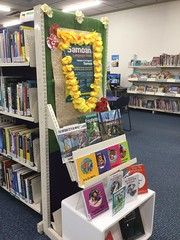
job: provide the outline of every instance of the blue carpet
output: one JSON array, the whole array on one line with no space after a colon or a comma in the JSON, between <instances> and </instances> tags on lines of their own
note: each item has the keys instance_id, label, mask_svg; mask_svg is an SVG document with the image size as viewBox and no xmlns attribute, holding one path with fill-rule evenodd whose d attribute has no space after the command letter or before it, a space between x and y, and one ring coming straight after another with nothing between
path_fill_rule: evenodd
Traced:
<instances>
[{"instance_id":1,"label":"blue carpet","mask_svg":"<svg viewBox=\"0 0 180 240\"><path fill-rule=\"evenodd\" d=\"M145 164L148 177L149 188L155 191L156 193L155 215L153 235L150 240L180 240L180 118L179 116L163 114L153 114L149 112L131 111L131 115L133 130L127 133L127 137L129 142L132 157L137 157L138 161Z\"/></svg>"},{"instance_id":2,"label":"blue carpet","mask_svg":"<svg viewBox=\"0 0 180 240\"><path fill-rule=\"evenodd\" d=\"M133 130L127 133L127 137L129 142L132 157L137 157L138 161L145 164L148 176L149 186L152 189L156 191L156 199L155 216L153 236L152 235L151 240L180 240L180 117L172 115L158 114L152 114L148 112L132 111L131 115ZM38 234L36 228L36 224L41 220L40 216L4 191L0 189L0 240L49 240L46 236Z\"/></svg>"}]
</instances>

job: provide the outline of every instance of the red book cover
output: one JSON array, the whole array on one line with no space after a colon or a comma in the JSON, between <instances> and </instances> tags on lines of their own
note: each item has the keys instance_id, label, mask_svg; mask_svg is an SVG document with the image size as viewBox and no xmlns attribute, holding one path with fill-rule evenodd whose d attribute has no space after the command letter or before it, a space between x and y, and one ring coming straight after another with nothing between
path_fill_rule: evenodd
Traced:
<instances>
[{"instance_id":1,"label":"red book cover","mask_svg":"<svg viewBox=\"0 0 180 240\"><path fill-rule=\"evenodd\" d=\"M139 164L137 165L133 165L127 168L127 169L130 174L138 173L139 180L139 184L138 193L139 194L147 193L148 192L147 179L144 165L143 164Z\"/></svg>"},{"instance_id":2,"label":"red book cover","mask_svg":"<svg viewBox=\"0 0 180 240\"><path fill-rule=\"evenodd\" d=\"M113 236L112 235L111 231L109 231L105 239L106 240L114 240Z\"/></svg>"},{"instance_id":3,"label":"red book cover","mask_svg":"<svg viewBox=\"0 0 180 240\"><path fill-rule=\"evenodd\" d=\"M109 161L110 161L111 169L121 164L122 162L121 160L120 149L119 145L116 145L109 147L106 149L108 153Z\"/></svg>"}]
</instances>

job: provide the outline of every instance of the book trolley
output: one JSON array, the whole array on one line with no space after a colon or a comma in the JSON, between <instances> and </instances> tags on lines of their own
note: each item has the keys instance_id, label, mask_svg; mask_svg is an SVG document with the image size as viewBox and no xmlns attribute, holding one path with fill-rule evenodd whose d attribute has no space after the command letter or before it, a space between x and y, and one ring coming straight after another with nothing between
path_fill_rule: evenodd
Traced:
<instances>
[{"instance_id":1,"label":"book trolley","mask_svg":"<svg viewBox=\"0 0 180 240\"><path fill-rule=\"evenodd\" d=\"M96 239L103 240L108 230L116 231L114 229L117 223L124 217L133 210L139 206L143 222L145 233L140 239L147 239L152 235L155 198L155 193L150 189L147 194L139 195L137 200L125 206L119 213L112 217L109 210L90 221L87 220L81 197L80 188L86 187L97 182L102 180L117 170L115 168L86 182L83 187L80 183L78 188L76 183L70 181L66 168L61 162L59 148L56 138L58 138L58 132L60 128L69 124L73 124L74 120L77 116L76 112L71 107L68 113L67 105L63 101L56 91L65 87L56 83L57 74L56 69L52 69L51 61L55 59L59 53L51 52L46 45L46 40L48 36L48 31L52 24L59 24L62 28L69 29L74 29L78 31L96 31L101 33L104 46L102 62L103 66L103 76L105 81L106 47L106 30L100 21L92 19L86 18L82 24L76 23L74 14L65 14L59 11L53 10L53 17L49 18L46 13L51 10L43 12L41 6L34 7L35 13L36 62L38 62L37 71L40 95L39 96L39 101L41 104L39 116L41 144L40 143L41 157L42 196L42 222L38 224L38 230L40 233L44 232L51 239L56 240L69 239L67 240L82 239ZM62 209L59 215L59 222L62 227L57 233L51 221L52 212ZM117 167L120 170L124 169L129 166L136 163L137 159L133 159ZM119 233L115 233L117 237L114 239L122 239L120 230ZM80 150L86 151L93 146L94 150L98 144ZM61 99L61 105L57 106L57 99ZM122 137L121 135L118 139L111 139L111 141L119 141ZM108 144L108 141L101 142L102 146ZM71 117L68 116L72 110ZM65 95L61 92L64 98ZM101 94L103 95L104 89ZM73 154L79 154L78 152Z\"/></svg>"}]
</instances>

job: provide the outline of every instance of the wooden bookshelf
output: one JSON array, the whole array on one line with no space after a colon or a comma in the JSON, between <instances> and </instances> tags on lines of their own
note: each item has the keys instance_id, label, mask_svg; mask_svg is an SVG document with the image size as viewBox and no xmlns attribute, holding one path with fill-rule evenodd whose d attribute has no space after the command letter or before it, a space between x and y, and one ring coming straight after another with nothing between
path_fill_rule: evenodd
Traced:
<instances>
[{"instance_id":1,"label":"wooden bookshelf","mask_svg":"<svg viewBox=\"0 0 180 240\"><path fill-rule=\"evenodd\" d=\"M25 159L24 161L19 159L19 158L14 157L10 155L8 155L4 153L0 153L2 155L8 158L9 158L14 161L21 164L22 165L36 172L40 172L40 168L39 170L36 166L32 166L25 162Z\"/></svg>"},{"instance_id":2,"label":"wooden bookshelf","mask_svg":"<svg viewBox=\"0 0 180 240\"><path fill-rule=\"evenodd\" d=\"M40 203L36 204L32 203L34 204L31 204L27 202L23 199L11 193L5 186L1 186L3 189L9 193L14 197L25 204L26 205L38 213L41 214L41 210Z\"/></svg>"}]
</instances>

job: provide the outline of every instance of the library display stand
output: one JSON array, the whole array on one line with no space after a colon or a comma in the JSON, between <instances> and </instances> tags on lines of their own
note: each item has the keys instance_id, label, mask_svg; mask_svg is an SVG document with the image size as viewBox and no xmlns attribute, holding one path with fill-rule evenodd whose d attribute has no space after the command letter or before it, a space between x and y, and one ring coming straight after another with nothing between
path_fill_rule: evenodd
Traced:
<instances>
[{"instance_id":1,"label":"library display stand","mask_svg":"<svg viewBox=\"0 0 180 240\"><path fill-rule=\"evenodd\" d=\"M29 52L30 59L35 56L36 68L38 106L38 118L22 116L0 111L0 113L12 117L31 122L39 123L40 155L40 164L37 168L27 166L26 163L21 162L21 164L41 173L41 195L42 203L38 206L28 204L24 201L22 201L36 211L42 213L42 220L37 227L39 233L45 233L51 240L71 240L88 238L87 239L94 239L103 240L107 231L111 228L114 232L118 231L116 227L119 221L134 209L139 206L145 231L145 235L138 239L148 239L152 233L155 197L155 193L150 190L145 194L139 195L137 199L124 207L119 213L112 217L110 211L105 212L97 217L93 221L88 221L85 215L85 211L82 205L80 187L82 188L102 180L116 171L124 169L129 166L136 163L137 159L133 159L93 179L86 182L84 186L71 182L66 168L61 162L61 157L57 140L58 132L60 127L72 124L74 120L82 114L77 115L77 111L65 103L65 88L57 83L56 71L59 67L59 62L57 67L54 71L51 60L58 56L58 60L60 55L53 55L51 51L47 46L46 41L49 34L49 29L54 23L59 24L61 28L90 32L95 31L101 34L103 44L102 61L102 70L103 80L101 97L105 91L106 53L106 29L100 21L86 17L82 24L76 22L74 14L68 14L48 8L43 11L41 5L34 7L34 35L35 39L34 44L30 41L31 45ZM0 66L9 68L14 67L18 68L22 66L28 68L34 66L32 61L22 63L10 63L6 64L2 63ZM93 148L103 147L108 147L110 143L125 138L121 135L120 137L105 141L99 144L87 147L91 152ZM52 215L58 222L60 227L56 229L55 223L52 222ZM122 239L120 230L116 234L118 239ZM53 17L48 17L49 11L53 13ZM35 45L35 54L31 51ZM18 158L13 161L20 162ZM62 90L61 94L56 92ZM58 82L62 79L58 77ZM83 152L88 149L82 149ZM77 150L77 154L81 154Z\"/></svg>"},{"instance_id":2,"label":"library display stand","mask_svg":"<svg viewBox=\"0 0 180 240\"><path fill-rule=\"evenodd\" d=\"M180 66L171 64L165 65L153 65L155 66L149 65L133 65L128 67L133 68L133 74L127 79L132 85L127 91L130 95L130 100L129 107L134 109L147 110L154 112L162 112L167 113L180 114L180 87L179 72ZM179 55L174 56L179 58Z\"/></svg>"}]
</instances>

